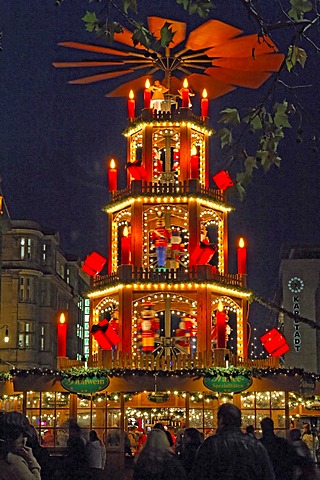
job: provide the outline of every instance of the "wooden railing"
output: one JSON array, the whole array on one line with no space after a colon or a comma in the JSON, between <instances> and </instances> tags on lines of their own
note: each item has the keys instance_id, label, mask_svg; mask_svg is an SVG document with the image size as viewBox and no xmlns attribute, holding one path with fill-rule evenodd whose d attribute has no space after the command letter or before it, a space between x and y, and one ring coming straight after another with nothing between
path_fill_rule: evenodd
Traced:
<instances>
[{"instance_id":1,"label":"wooden railing","mask_svg":"<svg viewBox=\"0 0 320 480\"><path fill-rule=\"evenodd\" d=\"M82 361L78 360L73 360L67 357L57 357L57 369L60 370L67 370L73 367L82 367L86 364Z\"/></svg>"},{"instance_id":2,"label":"wooden railing","mask_svg":"<svg viewBox=\"0 0 320 480\"><path fill-rule=\"evenodd\" d=\"M134 267L130 265L123 265L118 268L118 272L110 275L98 275L93 278L93 287L101 287L113 284L119 282L133 283L136 282L144 283L153 282L183 283L193 281L211 281L226 285L232 286L245 287L245 275L231 274L223 275L215 272L215 270L209 265L202 265L185 270L168 269L165 271L158 271L154 269L140 268Z\"/></svg>"},{"instance_id":3,"label":"wooden railing","mask_svg":"<svg viewBox=\"0 0 320 480\"><path fill-rule=\"evenodd\" d=\"M279 359L275 357L270 357L266 359L253 360L240 358L225 349L217 349L213 352L206 352L195 355L189 355L179 354L175 356L155 356L152 354L141 354L133 356L131 353L126 353L103 350L100 351L89 359L89 366L106 368L132 370L155 371L170 371L194 369L198 369L212 367L226 367L225 355L229 354L229 365L248 368L277 368L279 365Z\"/></svg>"},{"instance_id":4,"label":"wooden railing","mask_svg":"<svg viewBox=\"0 0 320 480\"><path fill-rule=\"evenodd\" d=\"M190 196L195 195L203 197L209 200L215 200L223 203L225 200L223 191L216 189L205 188L198 180L192 179L192 180L177 183L147 182L143 182L140 180L133 180L130 186L122 190L112 192L111 197L112 202L122 201L128 198L135 197L142 195L149 196L156 195L185 196Z\"/></svg>"}]
</instances>

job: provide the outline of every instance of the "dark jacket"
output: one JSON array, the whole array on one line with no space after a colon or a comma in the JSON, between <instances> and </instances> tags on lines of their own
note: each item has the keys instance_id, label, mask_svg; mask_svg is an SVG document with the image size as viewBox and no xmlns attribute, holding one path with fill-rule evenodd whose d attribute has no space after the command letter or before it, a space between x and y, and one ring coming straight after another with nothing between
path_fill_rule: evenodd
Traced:
<instances>
[{"instance_id":1,"label":"dark jacket","mask_svg":"<svg viewBox=\"0 0 320 480\"><path fill-rule=\"evenodd\" d=\"M267 451L274 469L276 480L291 480L294 478L294 474L296 467L305 466L306 460L298 455L292 445L284 438L278 437L273 432L269 432L264 434L260 440L262 444L263 444Z\"/></svg>"},{"instance_id":2,"label":"dark jacket","mask_svg":"<svg viewBox=\"0 0 320 480\"><path fill-rule=\"evenodd\" d=\"M189 476L189 480L275 480L275 478L269 458L265 449L259 441L242 433L238 427L231 426L222 428L220 432L213 436L207 438L199 448L192 470Z\"/></svg>"},{"instance_id":3,"label":"dark jacket","mask_svg":"<svg viewBox=\"0 0 320 480\"><path fill-rule=\"evenodd\" d=\"M174 453L169 451L165 452L159 452L155 449L152 453L147 453L142 449L134 465L133 480L186 480L186 474L177 457Z\"/></svg>"}]
</instances>

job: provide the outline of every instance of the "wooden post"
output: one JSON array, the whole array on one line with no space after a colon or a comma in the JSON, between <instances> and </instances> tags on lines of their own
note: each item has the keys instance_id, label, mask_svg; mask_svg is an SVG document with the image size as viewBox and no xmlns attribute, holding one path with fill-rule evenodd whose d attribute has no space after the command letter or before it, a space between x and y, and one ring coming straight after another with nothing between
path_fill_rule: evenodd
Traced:
<instances>
[{"instance_id":1,"label":"wooden post","mask_svg":"<svg viewBox=\"0 0 320 480\"><path fill-rule=\"evenodd\" d=\"M189 259L191 254L196 248L200 242L200 207L197 201L189 198L188 206L189 228Z\"/></svg>"},{"instance_id":2,"label":"wooden post","mask_svg":"<svg viewBox=\"0 0 320 480\"><path fill-rule=\"evenodd\" d=\"M180 130L180 170L179 181L183 182L189 179L190 166L191 150L191 135L190 128L186 125L181 125Z\"/></svg>"},{"instance_id":3,"label":"wooden post","mask_svg":"<svg viewBox=\"0 0 320 480\"><path fill-rule=\"evenodd\" d=\"M140 268L142 267L143 257L143 207L142 202L138 202L136 198L131 206L131 262L133 266Z\"/></svg>"},{"instance_id":4,"label":"wooden post","mask_svg":"<svg viewBox=\"0 0 320 480\"><path fill-rule=\"evenodd\" d=\"M131 285L122 287L119 293L119 337L120 335L119 350L123 353L127 352L131 354L132 342L132 303L133 299L132 286Z\"/></svg>"},{"instance_id":5,"label":"wooden post","mask_svg":"<svg viewBox=\"0 0 320 480\"><path fill-rule=\"evenodd\" d=\"M198 333L197 348L197 352L206 352L211 350L211 295L206 286L200 286L197 292L197 329Z\"/></svg>"},{"instance_id":6,"label":"wooden post","mask_svg":"<svg viewBox=\"0 0 320 480\"><path fill-rule=\"evenodd\" d=\"M152 139L153 129L152 125L148 125L144 128L143 137L143 141L142 162L143 164L147 173L147 180L148 182L152 182L153 178L153 170Z\"/></svg>"}]
</instances>

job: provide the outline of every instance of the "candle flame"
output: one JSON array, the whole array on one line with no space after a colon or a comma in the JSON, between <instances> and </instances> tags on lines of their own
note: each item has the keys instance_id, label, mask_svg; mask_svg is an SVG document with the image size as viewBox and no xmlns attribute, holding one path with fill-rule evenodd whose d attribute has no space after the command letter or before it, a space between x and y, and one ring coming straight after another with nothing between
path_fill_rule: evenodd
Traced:
<instances>
[{"instance_id":1,"label":"candle flame","mask_svg":"<svg viewBox=\"0 0 320 480\"><path fill-rule=\"evenodd\" d=\"M193 145L191 149L191 154L192 156L196 156L197 154L197 149L195 145Z\"/></svg>"},{"instance_id":2,"label":"candle flame","mask_svg":"<svg viewBox=\"0 0 320 480\"><path fill-rule=\"evenodd\" d=\"M150 82L148 78L145 83L145 88L148 89L150 88Z\"/></svg>"},{"instance_id":3,"label":"candle flame","mask_svg":"<svg viewBox=\"0 0 320 480\"><path fill-rule=\"evenodd\" d=\"M59 319L60 324L64 324L66 320L65 315L64 313L61 313Z\"/></svg>"},{"instance_id":4,"label":"candle flame","mask_svg":"<svg viewBox=\"0 0 320 480\"><path fill-rule=\"evenodd\" d=\"M240 248L244 248L245 245L244 240L242 237L239 239L239 246Z\"/></svg>"},{"instance_id":5,"label":"candle flame","mask_svg":"<svg viewBox=\"0 0 320 480\"><path fill-rule=\"evenodd\" d=\"M188 88L188 81L186 77L183 82L183 86L184 88Z\"/></svg>"},{"instance_id":6,"label":"candle flame","mask_svg":"<svg viewBox=\"0 0 320 480\"><path fill-rule=\"evenodd\" d=\"M124 226L123 231L123 235L124 237L128 237L129 231L127 226Z\"/></svg>"},{"instance_id":7,"label":"candle flame","mask_svg":"<svg viewBox=\"0 0 320 480\"><path fill-rule=\"evenodd\" d=\"M219 300L218 305L218 311L221 312L223 311L223 305L221 300Z\"/></svg>"},{"instance_id":8,"label":"candle flame","mask_svg":"<svg viewBox=\"0 0 320 480\"><path fill-rule=\"evenodd\" d=\"M116 165L115 164L115 160L113 159L111 159L110 164L110 168L113 169L114 169Z\"/></svg>"},{"instance_id":9,"label":"candle flame","mask_svg":"<svg viewBox=\"0 0 320 480\"><path fill-rule=\"evenodd\" d=\"M129 94L129 98L132 99L134 99L134 94L133 90L130 90Z\"/></svg>"},{"instance_id":10,"label":"candle flame","mask_svg":"<svg viewBox=\"0 0 320 480\"><path fill-rule=\"evenodd\" d=\"M202 93L202 98L207 98L208 94L207 95L207 91L205 88Z\"/></svg>"}]
</instances>

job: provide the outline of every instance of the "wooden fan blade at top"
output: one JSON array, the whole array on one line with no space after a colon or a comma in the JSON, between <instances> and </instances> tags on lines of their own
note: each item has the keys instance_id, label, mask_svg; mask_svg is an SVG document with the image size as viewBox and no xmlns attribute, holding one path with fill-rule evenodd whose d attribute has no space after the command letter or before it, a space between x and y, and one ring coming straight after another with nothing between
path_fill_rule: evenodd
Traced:
<instances>
[{"instance_id":1,"label":"wooden fan blade at top","mask_svg":"<svg viewBox=\"0 0 320 480\"><path fill-rule=\"evenodd\" d=\"M267 71L265 72L278 71L285 58L284 54L263 54L265 55L260 55L254 58L251 56L247 58L217 58L212 61L213 65L219 67L227 68L235 70L250 71Z\"/></svg>"},{"instance_id":2,"label":"wooden fan blade at top","mask_svg":"<svg viewBox=\"0 0 320 480\"><path fill-rule=\"evenodd\" d=\"M236 89L236 87L204 74L193 73L188 78L189 85L192 89L192 90L197 92L201 95L204 89L207 89L208 99L214 99L224 95Z\"/></svg>"},{"instance_id":3,"label":"wooden fan blade at top","mask_svg":"<svg viewBox=\"0 0 320 480\"><path fill-rule=\"evenodd\" d=\"M131 73L133 73L132 69L129 70L119 71L110 72L91 76L85 77L78 79L69 81L68 83L73 84L87 84L96 82L113 78Z\"/></svg>"},{"instance_id":4,"label":"wooden fan blade at top","mask_svg":"<svg viewBox=\"0 0 320 480\"><path fill-rule=\"evenodd\" d=\"M65 47L94 52L107 54L114 55L125 56L129 56L131 52L125 52L120 50L112 49L111 48L94 45L84 44L76 42L62 42L57 44L60 46L64 46Z\"/></svg>"},{"instance_id":5,"label":"wooden fan blade at top","mask_svg":"<svg viewBox=\"0 0 320 480\"><path fill-rule=\"evenodd\" d=\"M265 36L265 40L264 40L256 34L249 35L231 40L222 45L218 45L210 49L205 52L209 57L235 57L242 58L251 56L256 57L263 54L271 54L279 51L276 46L269 37Z\"/></svg>"},{"instance_id":6,"label":"wooden fan blade at top","mask_svg":"<svg viewBox=\"0 0 320 480\"><path fill-rule=\"evenodd\" d=\"M260 87L272 74L272 72L241 71L234 70L223 68L217 68L211 67L205 70L205 74L206 73L214 78L227 84L255 89Z\"/></svg>"},{"instance_id":7,"label":"wooden fan blade at top","mask_svg":"<svg viewBox=\"0 0 320 480\"><path fill-rule=\"evenodd\" d=\"M209 20L203 24L193 30L189 35L186 44L186 48L193 50L199 50L218 45L222 44L235 37L239 36L243 31L239 29L218 20Z\"/></svg>"},{"instance_id":8,"label":"wooden fan blade at top","mask_svg":"<svg viewBox=\"0 0 320 480\"><path fill-rule=\"evenodd\" d=\"M160 39L160 33L161 29L166 22L170 23L172 27L170 27L175 34L172 41L168 47L173 48L185 40L186 34L186 23L170 19L160 17L156 17L152 16L153 17L148 17L148 26L150 31L156 39Z\"/></svg>"},{"instance_id":9,"label":"wooden fan blade at top","mask_svg":"<svg viewBox=\"0 0 320 480\"><path fill-rule=\"evenodd\" d=\"M106 97L127 97L129 93L130 89L136 92L145 88L145 84L147 79L149 79L151 85L153 83L152 80L151 76L145 75L138 78L131 80L130 81L123 84L118 87L110 92L106 94Z\"/></svg>"},{"instance_id":10,"label":"wooden fan blade at top","mask_svg":"<svg viewBox=\"0 0 320 480\"><path fill-rule=\"evenodd\" d=\"M85 61L81 62L53 62L52 65L57 68L63 68L84 67L96 67L105 66L124 65L124 62L118 61L120 62L116 62L110 61L111 62L105 61Z\"/></svg>"}]
</instances>

